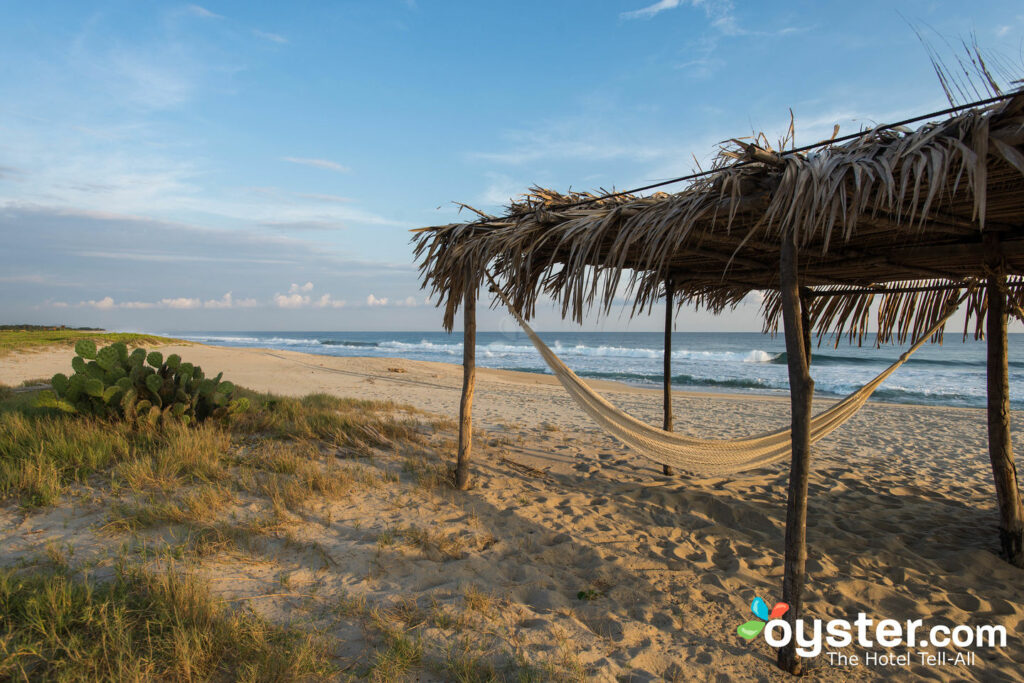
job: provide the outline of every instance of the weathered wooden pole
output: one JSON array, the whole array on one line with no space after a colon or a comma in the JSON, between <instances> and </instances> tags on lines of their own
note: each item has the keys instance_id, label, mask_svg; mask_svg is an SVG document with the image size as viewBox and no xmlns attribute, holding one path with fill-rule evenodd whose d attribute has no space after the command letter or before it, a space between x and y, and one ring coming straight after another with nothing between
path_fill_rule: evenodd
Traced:
<instances>
[{"instance_id":1,"label":"weathered wooden pole","mask_svg":"<svg viewBox=\"0 0 1024 683\"><path fill-rule=\"evenodd\" d=\"M1024 514L1014 461L1010 432L1010 416L1007 337L1007 309L1005 268L1000 254L998 234L985 234L986 259L989 270L987 285L987 398L989 453L996 489L1000 521L999 532L1002 550L1008 562L1019 567L1024 567Z\"/></svg>"},{"instance_id":2,"label":"weathered wooden pole","mask_svg":"<svg viewBox=\"0 0 1024 683\"><path fill-rule=\"evenodd\" d=\"M458 456L455 481L457 489L464 490L470 487L469 467L472 447L472 407L475 379L476 302L476 287L471 285L466 287L463 304L464 324L464 336L463 383L460 405Z\"/></svg>"},{"instance_id":3,"label":"weathered wooden pole","mask_svg":"<svg viewBox=\"0 0 1024 683\"><path fill-rule=\"evenodd\" d=\"M814 384L810 376L803 329L803 319L798 275L796 232L783 238L780 259L780 286L791 400L791 464L788 493L785 542L785 562L782 601L788 604L789 608L784 617L795 631L795 622L802 612L802 592L805 581L807 501L810 455L810 420ZM802 663L796 652L796 638L778 650L777 662L779 667L794 675L802 674Z\"/></svg>"},{"instance_id":4,"label":"weathered wooden pole","mask_svg":"<svg viewBox=\"0 0 1024 683\"><path fill-rule=\"evenodd\" d=\"M801 327L802 329L806 360L809 368L812 361L812 328L810 316L810 306L813 299L813 291L806 287L800 287L800 294Z\"/></svg>"},{"instance_id":5,"label":"weathered wooden pole","mask_svg":"<svg viewBox=\"0 0 1024 683\"><path fill-rule=\"evenodd\" d=\"M663 409L664 414L663 423L663 430L668 431L673 431L671 379L671 365L673 310L674 283L669 277L665 282L665 317L664 340L663 383L664 404ZM674 474L672 467L668 465L663 465L663 474L668 475Z\"/></svg>"}]
</instances>

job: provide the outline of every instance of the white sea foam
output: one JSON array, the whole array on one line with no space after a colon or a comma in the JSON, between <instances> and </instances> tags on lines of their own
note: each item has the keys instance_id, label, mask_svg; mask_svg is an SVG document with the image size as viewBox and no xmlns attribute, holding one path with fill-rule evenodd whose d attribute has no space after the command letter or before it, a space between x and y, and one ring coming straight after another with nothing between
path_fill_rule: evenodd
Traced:
<instances>
[{"instance_id":1,"label":"white sea foam","mask_svg":"<svg viewBox=\"0 0 1024 683\"><path fill-rule=\"evenodd\" d=\"M661 349L637 347L573 345L566 345L556 342L551 345L555 353L562 357L626 358L661 359L663 354ZM759 349L744 351L703 351L681 349L672 351L672 358L682 360L715 361L755 363L768 363L779 356ZM379 343L378 348L404 352L425 352L461 355L463 347L462 343L442 344L423 340L417 343L393 341L384 341ZM477 346L477 355L494 358L517 356L538 356L537 351L532 345L510 344L496 342Z\"/></svg>"}]
</instances>

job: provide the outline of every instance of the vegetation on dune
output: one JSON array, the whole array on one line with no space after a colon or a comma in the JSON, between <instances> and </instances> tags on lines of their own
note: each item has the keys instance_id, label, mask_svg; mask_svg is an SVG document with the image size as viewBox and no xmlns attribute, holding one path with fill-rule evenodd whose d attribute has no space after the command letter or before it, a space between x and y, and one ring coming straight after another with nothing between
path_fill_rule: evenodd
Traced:
<instances>
[{"instance_id":1,"label":"vegetation on dune","mask_svg":"<svg viewBox=\"0 0 1024 683\"><path fill-rule=\"evenodd\" d=\"M61 373L54 374L50 383L56 398L49 404L67 412L107 418L122 418L154 425L159 422L176 422L194 424L211 417L222 418L248 409L248 400L244 398L234 399L235 386L230 382L221 380L222 372L213 378L206 378L200 367L183 361L179 355L171 354L165 360L161 352L137 348L129 354L126 344L118 342L97 350L92 340L80 340L75 347L77 355L72 359L73 374L69 377Z\"/></svg>"},{"instance_id":2,"label":"vegetation on dune","mask_svg":"<svg viewBox=\"0 0 1024 683\"><path fill-rule=\"evenodd\" d=\"M417 439L415 422L390 417L394 404L317 395L300 398L285 398L238 389L236 393L250 403L250 409L223 421L211 421L192 427L172 421L150 424L67 413L55 407L39 404L40 392L0 395L0 498L14 498L27 507L54 505L73 485L87 485L96 478L114 487L140 491L150 489L170 490L181 485L215 482L226 478L228 468L240 461L231 446L254 434L263 436L248 463L257 467L265 451L283 441L308 453L311 440L328 441L333 448L358 449Z\"/></svg>"},{"instance_id":3,"label":"vegetation on dune","mask_svg":"<svg viewBox=\"0 0 1024 683\"><path fill-rule=\"evenodd\" d=\"M449 680L583 680L582 669L572 656L524 658L504 632L500 599L472 587L452 604L420 605L412 595L393 605L337 601L314 587L290 586L290 572L282 571L279 586L226 602L197 579L209 562L237 561L280 562L283 556L328 567L337 562L334 551L306 533L309 523L331 527L334 514L346 507L401 509L422 500L441 500L452 479L436 448L454 449L449 434L454 426L392 403L315 394L296 399L236 389L235 396L248 399L249 410L191 425L169 420L156 422L66 412L38 400L45 392L0 393L0 498L29 510L68 502L78 513L96 515L84 535L124 543L113 560L85 555L72 566L76 545L46 547L47 561L0 570L0 680L304 680L339 679L400 680L425 670ZM453 561L495 542L494 536L420 524L386 524L370 535L377 547L369 571L378 573L384 554L414 552L439 561ZM355 660L337 660L340 642L329 631L339 620L358 624L366 645ZM302 601L283 627L251 611L271 603L250 598L293 599ZM368 518L367 531L380 525Z\"/></svg>"},{"instance_id":4,"label":"vegetation on dune","mask_svg":"<svg viewBox=\"0 0 1024 683\"><path fill-rule=\"evenodd\" d=\"M0 329L0 355L18 351L40 350L50 347L73 346L81 340L86 339L98 343L110 343L121 342L133 347L138 346L150 346L164 344L177 344L188 343L177 339L153 335L132 333L116 333L100 331L64 329L34 329L18 328L16 329Z\"/></svg>"},{"instance_id":5,"label":"vegetation on dune","mask_svg":"<svg viewBox=\"0 0 1024 683\"><path fill-rule=\"evenodd\" d=\"M230 611L212 597L206 586L193 576L172 571L160 574L122 567L111 581L97 581L74 575L66 567L32 568L31 572L8 569L0 570L0 615L0 680L116 681L137 680L195 681L222 680L290 681L325 677L334 670L325 641L308 633L275 625L249 611Z\"/></svg>"}]
</instances>

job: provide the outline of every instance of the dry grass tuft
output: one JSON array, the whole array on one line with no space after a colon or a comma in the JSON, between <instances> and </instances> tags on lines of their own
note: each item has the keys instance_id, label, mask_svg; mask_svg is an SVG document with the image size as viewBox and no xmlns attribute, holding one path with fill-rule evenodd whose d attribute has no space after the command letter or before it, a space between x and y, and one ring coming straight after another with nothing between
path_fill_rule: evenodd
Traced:
<instances>
[{"instance_id":1,"label":"dry grass tuft","mask_svg":"<svg viewBox=\"0 0 1024 683\"><path fill-rule=\"evenodd\" d=\"M0 569L0 613L4 614L3 639L5 656L0 659L0 678L14 680L111 681L138 680L188 681L233 679L240 680L283 681L328 676L335 671L325 642L309 634L277 626L247 611L230 612L211 596L205 585L194 576L173 572L155 574L136 569L120 569L112 581L102 582L75 576L58 567L29 573Z\"/></svg>"}]
</instances>

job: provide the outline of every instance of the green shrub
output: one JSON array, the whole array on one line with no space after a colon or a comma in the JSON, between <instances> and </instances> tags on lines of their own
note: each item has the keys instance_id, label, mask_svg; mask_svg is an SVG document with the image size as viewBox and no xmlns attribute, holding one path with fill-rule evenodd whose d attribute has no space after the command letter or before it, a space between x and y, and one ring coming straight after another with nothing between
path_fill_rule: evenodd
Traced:
<instances>
[{"instance_id":1,"label":"green shrub","mask_svg":"<svg viewBox=\"0 0 1024 683\"><path fill-rule=\"evenodd\" d=\"M40 402L67 412L155 424L162 421L174 421L192 425L211 417L219 418L248 409L248 400L244 398L234 399L235 388L232 383L221 379L222 373L213 378L206 378L201 368L181 360L177 354L171 354L165 360L158 350L148 353L139 347L129 354L125 343L119 342L100 349L90 340L80 340L75 347L76 355L72 360L73 374L69 377L59 373L51 379L52 393L43 397Z\"/></svg>"}]
</instances>

